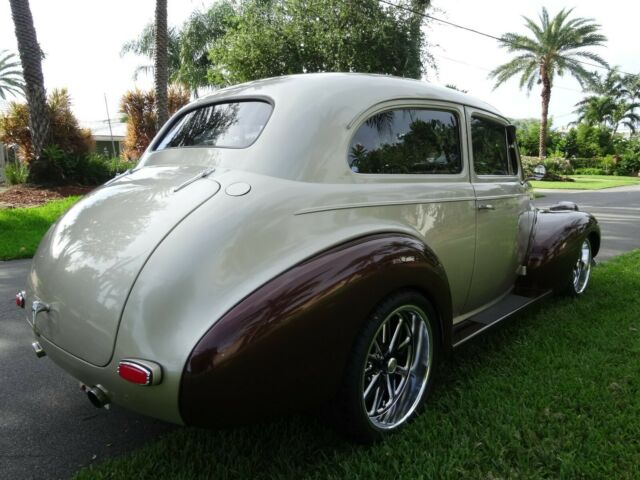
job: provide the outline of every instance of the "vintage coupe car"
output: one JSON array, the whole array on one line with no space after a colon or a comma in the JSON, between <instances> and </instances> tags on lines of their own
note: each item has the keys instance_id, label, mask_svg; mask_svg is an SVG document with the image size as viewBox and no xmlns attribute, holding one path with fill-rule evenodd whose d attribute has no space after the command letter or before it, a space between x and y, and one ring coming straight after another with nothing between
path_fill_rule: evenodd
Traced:
<instances>
[{"instance_id":1,"label":"vintage coupe car","mask_svg":"<svg viewBox=\"0 0 640 480\"><path fill-rule=\"evenodd\" d=\"M92 403L102 407L112 402L144 414L180 424L211 426L253 421L278 414L332 404L345 430L356 439L369 442L406 424L432 389L433 372L440 358L470 338L554 291L579 295L585 290L601 238L596 220L568 202L546 210L536 210L520 163L513 127L494 108L467 95L419 81L382 76L351 74L311 74L262 80L221 90L178 111L158 134L136 168L87 195L51 227L35 255L26 290L17 296L35 333L34 349L80 380Z\"/></svg>"}]
</instances>

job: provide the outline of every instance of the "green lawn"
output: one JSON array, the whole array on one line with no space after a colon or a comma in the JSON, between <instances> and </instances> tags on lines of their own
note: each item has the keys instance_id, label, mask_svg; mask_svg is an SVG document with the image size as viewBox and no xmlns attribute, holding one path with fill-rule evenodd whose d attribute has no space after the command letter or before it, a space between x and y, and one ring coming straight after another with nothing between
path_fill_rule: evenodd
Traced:
<instances>
[{"instance_id":1,"label":"green lawn","mask_svg":"<svg viewBox=\"0 0 640 480\"><path fill-rule=\"evenodd\" d=\"M632 185L640 185L640 178L636 177L613 176L597 175L571 175L570 177L576 180L575 182L532 181L530 182L534 188L543 189L580 189L593 190Z\"/></svg>"},{"instance_id":2,"label":"green lawn","mask_svg":"<svg viewBox=\"0 0 640 480\"><path fill-rule=\"evenodd\" d=\"M317 418L294 417L265 424L221 431L180 428L125 456L80 471L77 479L232 479L384 479L426 478L478 479L599 478L640 479L640 275L640 249L595 268L591 287L583 299L554 298L539 308L462 348L439 372L437 386L422 415L404 431L373 447L355 446L345 442Z\"/></svg>"},{"instance_id":3,"label":"green lawn","mask_svg":"<svg viewBox=\"0 0 640 480\"><path fill-rule=\"evenodd\" d=\"M50 202L42 206L25 208L5 209L0 209L0 260L7 260L32 257L42 238L52 223L74 203L81 197L76 196Z\"/></svg>"}]
</instances>

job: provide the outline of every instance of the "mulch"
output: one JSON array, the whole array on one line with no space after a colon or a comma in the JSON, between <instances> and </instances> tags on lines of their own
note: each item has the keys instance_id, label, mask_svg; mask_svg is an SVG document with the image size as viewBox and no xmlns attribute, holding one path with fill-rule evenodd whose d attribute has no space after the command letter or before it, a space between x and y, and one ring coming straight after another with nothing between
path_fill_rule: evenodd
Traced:
<instances>
[{"instance_id":1,"label":"mulch","mask_svg":"<svg viewBox=\"0 0 640 480\"><path fill-rule=\"evenodd\" d=\"M53 200L61 199L69 196L80 195L84 195L96 187L76 186L40 187L27 185L16 185L7 188L6 190L0 192L0 208L6 208L29 207L41 205Z\"/></svg>"}]
</instances>

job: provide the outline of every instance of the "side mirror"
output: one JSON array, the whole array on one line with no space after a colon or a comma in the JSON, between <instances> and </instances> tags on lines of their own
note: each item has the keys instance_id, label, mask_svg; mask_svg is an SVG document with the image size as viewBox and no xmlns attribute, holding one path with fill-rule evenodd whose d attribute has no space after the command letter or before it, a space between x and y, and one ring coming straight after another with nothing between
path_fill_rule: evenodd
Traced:
<instances>
[{"instance_id":1,"label":"side mirror","mask_svg":"<svg viewBox=\"0 0 640 480\"><path fill-rule=\"evenodd\" d=\"M523 185L527 182L531 180L541 180L546 174L546 168L544 165L540 164L535 167L533 171L533 175L527 177L522 180L521 183Z\"/></svg>"},{"instance_id":2,"label":"side mirror","mask_svg":"<svg viewBox=\"0 0 640 480\"><path fill-rule=\"evenodd\" d=\"M534 168L533 173L533 179L537 180L541 180L546 174L546 168L543 164L539 164Z\"/></svg>"}]
</instances>

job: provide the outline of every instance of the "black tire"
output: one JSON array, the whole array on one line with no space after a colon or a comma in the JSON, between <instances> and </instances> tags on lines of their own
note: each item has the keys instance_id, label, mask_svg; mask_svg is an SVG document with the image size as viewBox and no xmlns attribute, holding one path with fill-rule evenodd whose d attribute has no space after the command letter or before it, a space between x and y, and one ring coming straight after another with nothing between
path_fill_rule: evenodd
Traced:
<instances>
[{"instance_id":1,"label":"black tire","mask_svg":"<svg viewBox=\"0 0 640 480\"><path fill-rule=\"evenodd\" d=\"M392 295L379 304L364 325L353 347L336 404L339 427L348 437L360 443L372 443L401 428L417 413L431 390L440 351L439 328L435 311L427 299L416 291L406 290Z\"/></svg>"},{"instance_id":2,"label":"black tire","mask_svg":"<svg viewBox=\"0 0 640 480\"><path fill-rule=\"evenodd\" d=\"M567 278L565 287L563 290L566 295L574 297L581 296L586 291L590 279L591 269L593 263L592 248L589 238L585 238L582 243L580 248L577 253L575 262L572 266L571 271L567 273Z\"/></svg>"}]
</instances>

